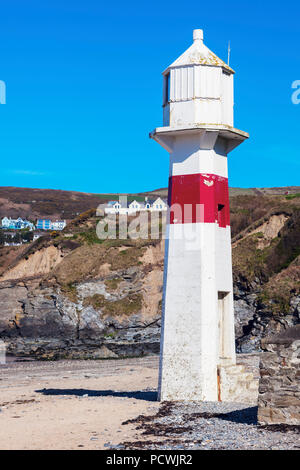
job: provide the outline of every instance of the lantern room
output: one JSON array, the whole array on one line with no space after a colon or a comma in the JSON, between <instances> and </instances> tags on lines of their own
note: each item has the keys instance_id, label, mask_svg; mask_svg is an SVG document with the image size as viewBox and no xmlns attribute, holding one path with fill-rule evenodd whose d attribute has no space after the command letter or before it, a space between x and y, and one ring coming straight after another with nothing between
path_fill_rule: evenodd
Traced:
<instances>
[{"instance_id":1,"label":"lantern room","mask_svg":"<svg viewBox=\"0 0 300 470\"><path fill-rule=\"evenodd\" d=\"M173 127L181 127L210 124L218 124L233 127L233 77L234 71L203 44L203 32L200 28L193 31L193 44L176 60L163 72L163 125Z\"/></svg>"}]
</instances>

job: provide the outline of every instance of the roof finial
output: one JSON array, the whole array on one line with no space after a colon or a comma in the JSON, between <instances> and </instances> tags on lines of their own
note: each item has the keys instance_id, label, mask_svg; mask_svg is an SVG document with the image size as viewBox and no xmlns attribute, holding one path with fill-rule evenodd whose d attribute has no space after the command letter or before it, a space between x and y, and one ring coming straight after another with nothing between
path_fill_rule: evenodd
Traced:
<instances>
[{"instance_id":1,"label":"roof finial","mask_svg":"<svg viewBox=\"0 0 300 470\"><path fill-rule=\"evenodd\" d=\"M193 39L195 43L195 41L199 41L203 42L203 30L201 29L196 29L194 30L193 31Z\"/></svg>"}]
</instances>

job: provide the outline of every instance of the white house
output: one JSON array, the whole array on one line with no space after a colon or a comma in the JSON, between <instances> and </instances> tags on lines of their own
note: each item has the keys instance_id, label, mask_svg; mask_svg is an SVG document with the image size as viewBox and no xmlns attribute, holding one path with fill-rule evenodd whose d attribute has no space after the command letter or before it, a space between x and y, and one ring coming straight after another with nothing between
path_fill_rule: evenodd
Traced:
<instances>
[{"instance_id":1,"label":"white house","mask_svg":"<svg viewBox=\"0 0 300 470\"><path fill-rule=\"evenodd\" d=\"M33 241L35 241L40 238L43 234L41 233L35 233L33 236Z\"/></svg>"},{"instance_id":2,"label":"white house","mask_svg":"<svg viewBox=\"0 0 300 470\"><path fill-rule=\"evenodd\" d=\"M135 200L128 205L129 210L129 214L131 212L138 212L145 209L145 204L139 202Z\"/></svg>"},{"instance_id":3,"label":"white house","mask_svg":"<svg viewBox=\"0 0 300 470\"><path fill-rule=\"evenodd\" d=\"M51 223L51 228L52 230L56 230L60 231L64 229L65 228L67 224L66 225L66 220L57 220L52 222Z\"/></svg>"},{"instance_id":4,"label":"white house","mask_svg":"<svg viewBox=\"0 0 300 470\"><path fill-rule=\"evenodd\" d=\"M13 229L17 230L24 229L28 228L31 231L35 229L35 225L27 220L20 217L18 219L14 219L6 217L4 217L1 222L2 222L2 228L9 229Z\"/></svg>"},{"instance_id":5,"label":"white house","mask_svg":"<svg viewBox=\"0 0 300 470\"><path fill-rule=\"evenodd\" d=\"M108 207L109 208L113 208L111 209L117 210L121 208L121 203L120 205L119 201L109 201L107 205Z\"/></svg>"},{"instance_id":6,"label":"white house","mask_svg":"<svg viewBox=\"0 0 300 470\"><path fill-rule=\"evenodd\" d=\"M10 219L6 217L4 217L1 222L2 222L2 228L9 228L11 223L11 219Z\"/></svg>"},{"instance_id":7,"label":"white house","mask_svg":"<svg viewBox=\"0 0 300 470\"><path fill-rule=\"evenodd\" d=\"M140 202L135 200L124 206L118 201L109 201L106 208L104 210L106 214L112 214L116 213L123 214L132 214L136 212L147 211L145 210L152 211L166 211L168 206L166 201L165 201L159 197L158 199L152 200L145 198L145 202Z\"/></svg>"},{"instance_id":8,"label":"white house","mask_svg":"<svg viewBox=\"0 0 300 470\"><path fill-rule=\"evenodd\" d=\"M128 209L126 205L126 207L122 207L121 203L118 201L109 201L107 205L107 207L105 207L104 212L107 214L112 214L121 213L125 214L128 213Z\"/></svg>"},{"instance_id":9,"label":"white house","mask_svg":"<svg viewBox=\"0 0 300 470\"><path fill-rule=\"evenodd\" d=\"M153 211L166 211L167 209L167 204L164 200L159 197L153 202L151 209Z\"/></svg>"}]
</instances>

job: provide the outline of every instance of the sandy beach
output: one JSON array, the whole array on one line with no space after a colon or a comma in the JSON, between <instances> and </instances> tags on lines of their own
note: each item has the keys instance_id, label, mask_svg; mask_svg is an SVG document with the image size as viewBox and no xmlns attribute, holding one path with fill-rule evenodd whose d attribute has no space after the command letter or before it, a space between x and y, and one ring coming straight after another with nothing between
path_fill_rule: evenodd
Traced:
<instances>
[{"instance_id":1,"label":"sandy beach","mask_svg":"<svg viewBox=\"0 0 300 470\"><path fill-rule=\"evenodd\" d=\"M158 368L158 357L148 357L141 359L136 359L105 361L16 362L9 362L5 365L0 366L0 449L105 449L104 444L117 444L123 440L134 440L138 436L133 425L122 426L122 422L136 417L140 414L151 414L158 409L159 403L155 402Z\"/></svg>"}]
</instances>

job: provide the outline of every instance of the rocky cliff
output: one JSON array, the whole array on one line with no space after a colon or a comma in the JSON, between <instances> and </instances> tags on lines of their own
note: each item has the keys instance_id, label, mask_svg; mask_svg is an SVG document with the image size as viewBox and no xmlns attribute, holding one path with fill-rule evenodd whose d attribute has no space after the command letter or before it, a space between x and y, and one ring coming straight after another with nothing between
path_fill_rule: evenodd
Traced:
<instances>
[{"instance_id":1,"label":"rocky cliff","mask_svg":"<svg viewBox=\"0 0 300 470\"><path fill-rule=\"evenodd\" d=\"M0 337L6 342L8 352L15 355L30 356L47 359L66 357L71 358L104 358L132 356L158 352L159 348L164 246L163 240L110 240L102 241L97 238L95 228L101 218L92 209L80 215L61 233L47 235L21 249L2 247L0 251ZM287 199L283 196L236 196L231 199L232 218L234 282L237 350L243 352L259 350L262 337L300 322L300 198Z\"/></svg>"},{"instance_id":2,"label":"rocky cliff","mask_svg":"<svg viewBox=\"0 0 300 470\"><path fill-rule=\"evenodd\" d=\"M151 241L109 240L102 243L95 237L95 225L98 220L90 210L86 215L76 220L69 228L72 232L44 237L20 254L0 278L0 337L7 343L7 352L16 355L25 355L48 359L65 357L96 358L124 357L159 352L160 310L162 291L163 261L163 242L159 240Z\"/></svg>"},{"instance_id":3,"label":"rocky cliff","mask_svg":"<svg viewBox=\"0 0 300 470\"><path fill-rule=\"evenodd\" d=\"M237 349L241 352L251 352L260 349L260 342L261 338L300 323L300 212L298 207L281 206L272 210L233 239L233 263L236 327Z\"/></svg>"}]
</instances>

